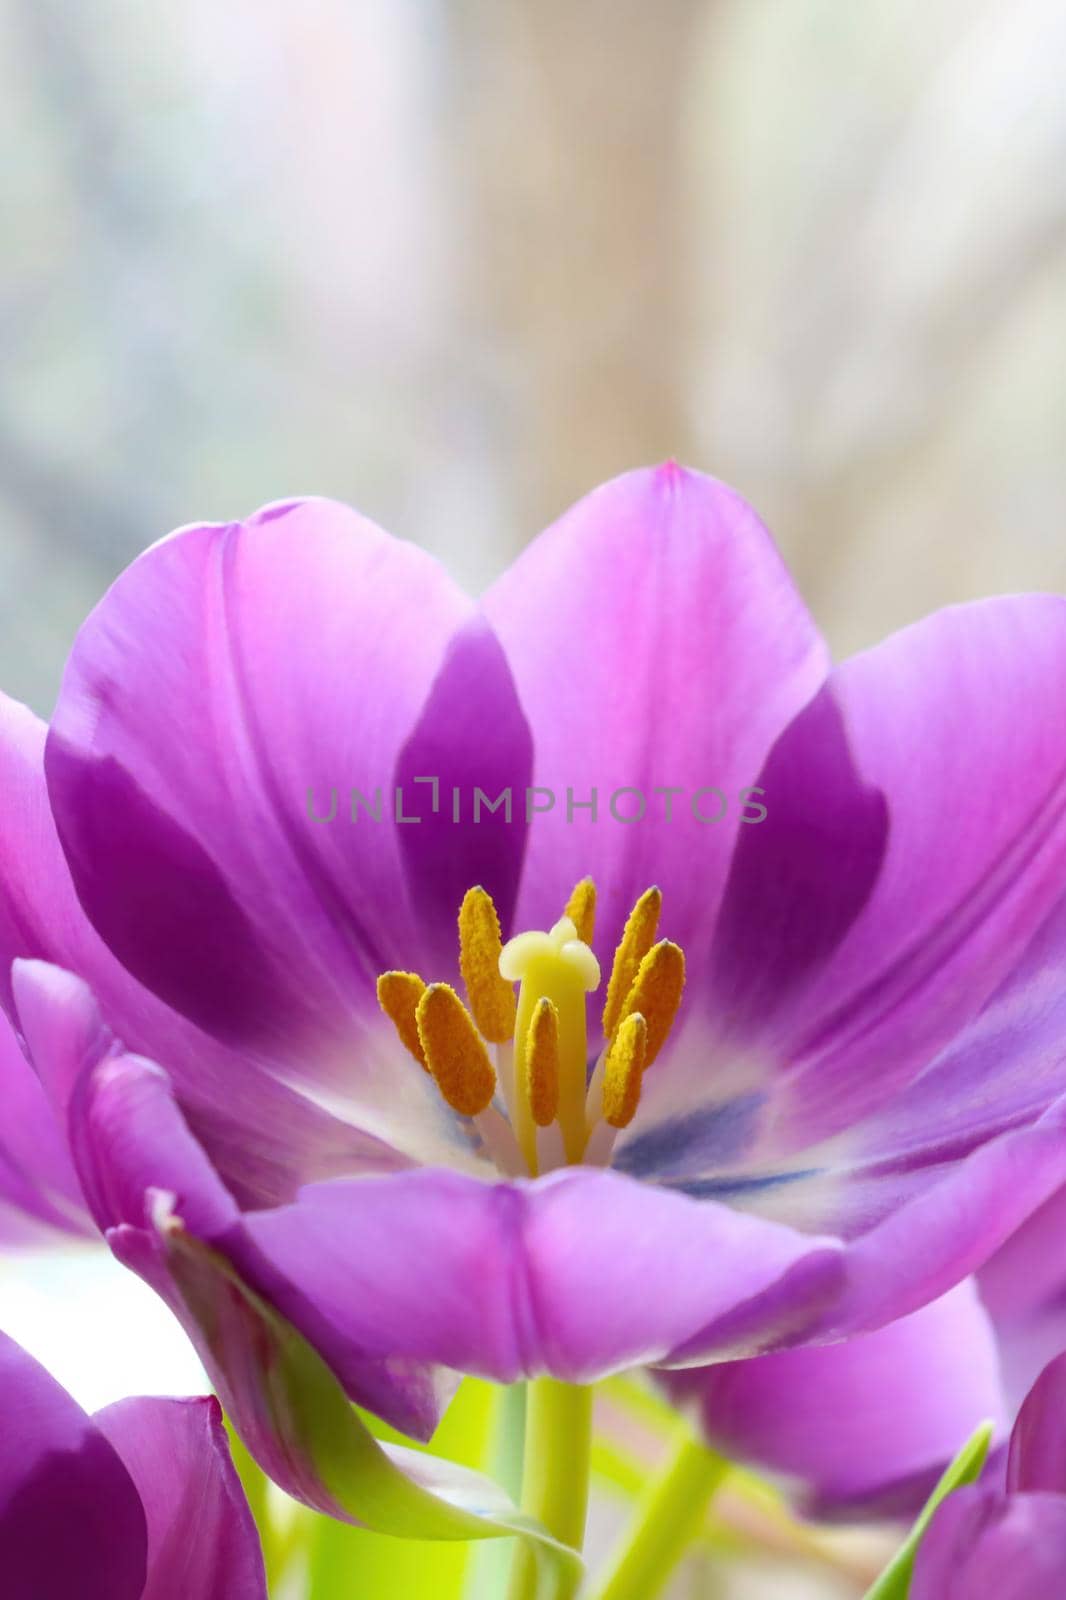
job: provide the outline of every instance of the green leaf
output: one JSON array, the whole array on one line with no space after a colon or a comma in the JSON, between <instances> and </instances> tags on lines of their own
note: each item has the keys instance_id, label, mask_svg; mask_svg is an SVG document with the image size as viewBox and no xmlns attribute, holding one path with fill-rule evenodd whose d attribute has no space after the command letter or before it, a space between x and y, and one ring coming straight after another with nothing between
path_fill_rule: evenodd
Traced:
<instances>
[{"instance_id":1,"label":"green leaf","mask_svg":"<svg viewBox=\"0 0 1066 1600\"><path fill-rule=\"evenodd\" d=\"M309 1562L307 1594L310 1600L379 1600L383 1594L402 1594L405 1600L463 1600L471 1567L472 1548L464 1543L389 1539L371 1531L317 1516L308 1532ZM464 1379L429 1446L411 1446L417 1450L441 1455L472 1468L486 1462L494 1431L494 1416L502 1391L482 1380ZM372 1414L359 1412L369 1430L381 1441L400 1443L402 1436Z\"/></svg>"},{"instance_id":2,"label":"green leaf","mask_svg":"<svg viewBox=\"0 0 1066 1600\"><path fill-rule=\"evenodd\" d=\"M503 1488L479 1472L411 1446L378 1441L353 1407L333 1372L305 1339L246 1284L223 1256L190 1235L171 1217L163 1233L173 1279L202 1336L202 1354L224 1390L228 1371L243 1366L243 1388L254 1383L258 1425L268 1431L322 1506L330 1506L366 1529L404 1539L458 1541L523 1536L538 1558L539 1590L546 1598L555 1591L560 1575L581 1572L581 1556L551 1537L541 1525L518 1509ZM239 1407L229 1405L232 1423L240 1427ZM245 1436L245 1444L254 1452L255 1439Z\"/></svg>"},{"instance_id":3,"label":"green leaf","mask_svg":"<svg viewBox=\"0 0 1066 1600\"><path fill-rule=\"evenodd\" d=\"M944 1473L918 1517L906 1541L867 1594L864 1600L906 1600L909 1591L917 1550L935 1512L943 1500L955 1489L976 1482L987 1458L995 1426L987 1421L977 1429Z\"/></svg>"}]
</instances>

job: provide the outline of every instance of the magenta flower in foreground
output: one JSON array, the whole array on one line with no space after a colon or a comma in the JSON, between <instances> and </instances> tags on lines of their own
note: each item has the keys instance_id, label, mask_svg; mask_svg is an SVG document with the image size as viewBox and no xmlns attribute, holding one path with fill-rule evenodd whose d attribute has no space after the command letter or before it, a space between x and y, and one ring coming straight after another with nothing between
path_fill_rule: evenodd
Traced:
<instances>
[{"instance_id":1,"label":"magenta flower in foreground","mask_svg":"<svg viewBox=\"0 0 1066 1600\"><path fill-rule=\"evenodd\" d=\"M978 1484L954 1491L940 1506L920 1546L909 1593L911 1600L1047 1600L1066 1591L1066 1356L1060 1356L1046 1368L1027 1397L1012 1434L1008 1456L1006 1491L995 1485Z\"/></svg>"},{"instance_id":2,"label":"magenta flower in foreground","mask_svg":"<svg viewBox=\"0 0 1066 1600\"><path fill-rule=\"evenodd\" d=\"M1066 1179L1066 1053L982 1026L990 1007L1038 1011L1061 983L1066 927L1066 601L1044 595L993 600L940 613L834 669L763 527L730 489L672 465L608 483L536 542L477 604L426 555L328 501L274 505L243 524L187 528L147 551L116 583L77 637L50 732L7 702L0 749L7 822L0 846L0 953L9 1012L63 1122L88 1208L118 1254L157 1286L202 1342L222 1312L174 1276L174 1229L204 1243L318 1350L352 1396L414 1434L430 1432L447 1392L443 1368L509 1380L543 1372L581 1383L632 1365L692 1365L854 1335L916 1310L970 1273ZM279 1479L309 1493L291 1451L271 1450L255 1341L230 1325L205 1352L234 1417ZM464 903L465 992L479 1031L461 1004L456 913ZM500 981L493 904L509 947ZM635 906L613 984L611 955Z\"/></svg>"},{"instance_id":3,"label":"magenta flower in foreground","mask_svg":"<svg viewBox=\"0 0 1066 1600\"><path fill-rule=\"evenodd\" d=\"M180 1600L266 1600L267 1589L257 1532L230 1455L218 1405L212 1398L181 1400L139 1398L120 1401L91 1417L17 1344L0 1333L0 1569L5 1600Z\"/></svg>"}]
</instances>

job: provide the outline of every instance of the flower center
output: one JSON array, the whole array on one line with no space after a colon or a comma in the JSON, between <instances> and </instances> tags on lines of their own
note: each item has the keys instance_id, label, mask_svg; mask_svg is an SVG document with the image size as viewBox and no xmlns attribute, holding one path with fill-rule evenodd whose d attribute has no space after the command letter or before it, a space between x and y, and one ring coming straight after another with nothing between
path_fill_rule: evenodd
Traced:
<instances>
[{"instance_id":1,"label":"flower center","mask_svg":"<svg viewBox=\"0 0 1066 1600\"><path fill-rule=\"evenodd\" d=\"M662 901L658 888L647 889L631 911L613 960L602 1017L603 1047L590 1073L585 997L600 986L600 966L591 948L595 918L596 888L588 877L577 884L560 919L547 931L523 932L502 946L498 916L491 897L478 886L466 892L459 914L460 967L469 1005L446 983L425 984L417 974L390 970L378 979L378 999L406 1049L434 1079L447 1105L469 1121L473 1137L502 1172L539 1174L565 1163L607 1163L619 1130L631 1122L639 1106L642 1080L669 1034L684 986L684 956L678 945L656 938Z\"/></svg>"}]
</instances>

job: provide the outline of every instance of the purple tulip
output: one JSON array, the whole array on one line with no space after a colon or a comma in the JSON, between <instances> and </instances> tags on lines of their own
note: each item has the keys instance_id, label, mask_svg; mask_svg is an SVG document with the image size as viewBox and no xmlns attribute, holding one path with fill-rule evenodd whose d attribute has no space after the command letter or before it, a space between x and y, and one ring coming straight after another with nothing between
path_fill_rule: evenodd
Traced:
<instances>
[{"instance_id":1,"label":"purple tulip","mask_svg":"<svg viewBox=\"0 0 1066 1600\"><path fill-rule=\"evenodd\" d=\"M570 511L476 604L427 555L324 500L276 504L242 524L186 528L150 549L118 580L77 637L50 733L11 702L2 707L0 778L9 809L0 845L0 973L19 1036L61 1116L88 1207L118 1253L158 1287L195 1333L220 1307L191 1307L173 1273L174 1227L210 1245L320 1352L353 1397L416 1435L432 1430L453 1368L507 1381L544 1371L580 1383L636 1364L686 1366L869 1332L947 1293L1066 1180L1066 1060L982 1027L989 1007L1027 1008L1066 944L1066 601L1042 595L989 601L940 613L834 669L764 528L730 489L671 465L612 481ZM242 1430L262 1436L256 1346L234 1327L212 1369ZM614 979L585 1007L635 906ZM481 1032L455 994L461 902L467 998ZM306 1493L298 1471L272 1459L271 1470Z\"/></svg>"},{"instance_id":2,"label":"purple tulip","mask_svg":"<svg viewBox=\"0 0 1066 1600\"><path fill-rule=\"evenodd\" d=\"M216 1400L126 1399L89 1417L43 1368L6 1335L0 1334L0 1562L5 1600L183 1600L267 1600L266 1580L255 1526L232 1461Z\"/></svg>"},{"instance_id":3,"label":"purple tulip","mask_svg":"<svg viewBox=\"0 0 1066 1600\"><path fill-rule=\"evenodd\" d=\"M940 1506L918 1550L909 1600L1045 1600L1066 1590L1066 1355L1060 1355L1043 1371L1023 1405L1013 1431L1007 1461L1006 1492L993 1484L979 1484L953 1492Z\"/></svg>"},{"instance_id":4,"label":"purple tulip","mask_svg":"<svg viewBox=\"0 0 1066 1600\"><path fill-rule=\"evenodd\" d=\"M692 1414L707 1442L723 1455L792 1480L809 1513L821 1517L916 1516L942 1473L980 1422L991 1421L1004 1440L1009 1426L995 1332L971 1279L933 1303L881 1329L839 1344L803 1348L660 1375L670 1399Z\"/></svg>"}]
</instances>

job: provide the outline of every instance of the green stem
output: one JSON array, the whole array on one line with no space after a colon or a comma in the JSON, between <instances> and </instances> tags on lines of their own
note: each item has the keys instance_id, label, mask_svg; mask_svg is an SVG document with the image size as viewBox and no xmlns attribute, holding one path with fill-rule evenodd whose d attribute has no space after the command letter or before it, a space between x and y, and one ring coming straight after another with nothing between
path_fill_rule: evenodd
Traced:
<instances>
[{"instance_id":1,"label":"green stem","mask_svg":"<svg viewBox=\"0 0 1066 1600\"><path fill-rule=\"evenodd\" d=\"M659 1472L647 1483L636 1508L632 1524L590 1594L590 1600L655 1600L701 1528L708 1506L729 1468L729 1463L706 1447L686 1423L679 1433L675 1447Z\"/></svg>"},{"instance_id":2,"label":"green stem","mask_svg":"<svg viewBox=\"0 0 1066 1600\"><path fill-rule=\"evenodd\" d=\"M583 1544L587 1510L592 1422L592 1389L542 1377L528 1382L521 1508L537 1520L561 1542L579 1551ZM508 1600L542 1600L540 1591L543 1569L533 1548L525 1540L516 1543ZM566 1578L557 1583L551 1600L572 1600L578 1581Z\"/></svg>"}]
</instances>

